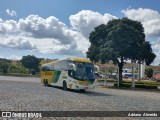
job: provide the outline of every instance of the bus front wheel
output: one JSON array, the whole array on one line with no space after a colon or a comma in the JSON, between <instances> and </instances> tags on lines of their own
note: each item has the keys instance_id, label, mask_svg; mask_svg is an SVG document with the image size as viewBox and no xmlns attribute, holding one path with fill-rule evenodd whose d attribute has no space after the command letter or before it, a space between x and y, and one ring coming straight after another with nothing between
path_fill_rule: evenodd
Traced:
<instances>
[{"instance_id":1,"label":"bus front wheel","mask_svg":"<svg viewBox=\"0 0 160 120\"><path fill-rule=\"evenodd\" d=\"M85 89L80 89L80 92L85 92Z\"/></svg>"},{"instance_id":2,"label":"bus front wheel","mask_svg":"<svg viewBox=\"0 0 160 120\"><path fill-rule=\"evenodd\" d=\"M63 90L67 91L67 85L66 81L63 81Z\"/></svg>"}]
</instances>

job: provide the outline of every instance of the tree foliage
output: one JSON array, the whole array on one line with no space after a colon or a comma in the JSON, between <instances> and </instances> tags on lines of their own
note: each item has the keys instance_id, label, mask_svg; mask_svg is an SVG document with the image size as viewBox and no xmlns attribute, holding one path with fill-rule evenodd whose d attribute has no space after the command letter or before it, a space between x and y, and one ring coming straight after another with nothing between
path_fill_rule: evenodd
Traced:
<instances>
[{"instance_id":1,"label":"tree foliage","mask_svg":"<svg viewBox=\"0 0 160 120\"><path fill-rule=\"evenodd\" d=\"M25 66L24 67L28 68L31 73L31 71L32 69L36 71L35 72L39 71L39 64L41 60L41 59L38 58L32 55L26 55L28 56L23 56L21 60L20 59L21 63Z\"/></svg>"},{"instance_id":2,"label":"tree foliage","mask_svg":"<svg viewBox=\"0 0 160 120\"><path fill-rule=\"evenodd\" d=\"M28 74L29 73L27 68L24 67L20 61L14 61L6 59L1 59L0 57L0 72L3 73L19 73Z\"/></svg>"},{"instance_id":3,"label":"tree foliage","mask_svg":"<svg viewBox=\"0 0 160 120\"><path fill-rule=\"evenodd\" d=\"M112 74L115 70L115 68L114 67L110 67L109 69L108 67L108 72L109 72L111 76Z\"/></svg>"},{"instance_id":4,"label":"tree foliage","mask_svg":"<svg viewBox=\"0 0 160 120\"><path fill-rule=\"evenodd\" d=\"M29 70L23 66L21 62L20 61L16 61L16 63L13 63L9 65L8 72L11 73L22 73L20 74L24 73L22 74L28 74L29 72Z\"/></svg>"},{"instance_id":5,"label":"tree foliage","mask_svg":"<svg viewBox=\"0 0 160 120\"><path fill-rule=\"evenodd\" d=\"M9 65L11 61L9 60L4 59L0 59L0 72L5 73L9 72L8 71Z\"/></svg>"},{"instance_id":6,"label":"tree foliage","mask_svg":"<svg viewBox=\"0 0 160 120\"><path fill-rule=\"evenodd\" d=\"M145 69L145 73L148 78L151 78L153 76L153 72L154 72L152 68L147 68L149 69Z\"/></svg>"},{"instance_id":7,"label":"tree foliage","mask_svg":"<svg viewBox=\"0 0 160 120\"><path fill-rule=\"evenodd\" d=\"M8 72L9 64L4 62L4 63L1 64L1 67L2 71L4 74Z\"/></svg>"},{"instance_id":8,"label":"tree foliage","mask_svg":"<svg viewBox=\"0 0 160 120\"><path fill-rule=\"evenodd\" d=\"M104 63L110 60L112 60L114 64L117 64L119 68L119 76L120 84L122 84L122 71L125 59L126 60L130 60L135 63L142 63L145 61L147 65L151 64L156 56L152 51L151 45L150 43L145 41L145 38L144 29L141 23L136 21L135 21L125 18L121 19L117 19L109 21L107 25L102 24L102 25L97 26L90 34L89 41L90 39L91 45L89 49L88 48L87 57L89 58L93 61L99 61L99 60Z\"/></svg>"}]
</instances>

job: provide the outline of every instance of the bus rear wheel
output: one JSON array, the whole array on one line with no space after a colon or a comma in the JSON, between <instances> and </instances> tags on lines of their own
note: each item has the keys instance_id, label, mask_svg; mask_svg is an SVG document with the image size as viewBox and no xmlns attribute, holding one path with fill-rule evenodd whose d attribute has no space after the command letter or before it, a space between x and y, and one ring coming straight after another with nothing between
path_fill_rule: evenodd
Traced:
<instances>
[{"instance_id":1,"label":"bus rear wheel","mask_svg":"<svg viewBox=\"0 0 160 120\"><path fill-rule=\"evenodd\" d=\"M67 88L67 84L64 80L63 83L63 90L67 91L68 89Z\"/></svg>"},{"instance_id":2,"label":"bus rear wheel","mask_svg":"<svg viewBox=\"0 0 160 120\"><path fill-rule=\"evenodd\" d=\"M44 80L44 85L47 86L48 86L48 80Z\"/></svg>"}]
</instances>

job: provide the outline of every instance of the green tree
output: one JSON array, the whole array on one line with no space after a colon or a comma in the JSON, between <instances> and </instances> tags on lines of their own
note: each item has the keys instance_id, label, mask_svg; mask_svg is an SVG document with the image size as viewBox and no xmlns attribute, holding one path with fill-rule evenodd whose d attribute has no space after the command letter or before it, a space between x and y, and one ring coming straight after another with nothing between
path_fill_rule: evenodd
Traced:
<instances>
[{"instance_id":1,"label":"green tree","mask_svg":"<svg viewBox=\"0 0 160 120\"><path fill-rule=\"evenodd\" d=\"M7 59L0 58L0 72L7 73L8 71L9 66L11 62L11 60L7 60Z\"/></svg>"},{"instance_id":2,"label":"green tree","mask_svg":"<svg viewBox=\"0 0 160 120\"><path fill-rule=\"evenodd\" d=\"M108 67L108 72L109 72L111 76L112 74L115 70L115 68L114 67L110 67L109 69Z\"/></svg>"},{"instance_id":3,"label":"green tree","mask_svg":"<svg viewBox=\"0 0 160 120\"><path fill-rule=\"evenodd\" d=\"M99 60L103 63L108 62L106 61L112 60L114 64L117 64L119 68L119 80L120 86L122 83L122 70L124 65L124 61L126 60L130 60L135 63L143 63L144 61L148 65L152 63L156 56L152 51L151 45L150 43L145 41L145 38L144 29L141 23L136 21L135 21L125 18L121 19L118 19L109 21L107 25L102 24L95 28L90 34L89 41L90 39L91 45L89 49L88 48L87 57L90 58L93 62L95 59L95 61Z\"/></svg>"},{"instance_id":4,"label":"green tree","mask_svg":"<svg viewBox=\"0 0 160 120\"><path fill-rule=\"evenodd\" d=\"M26 55L28 56L23 56L21 60L20 60L23 66L29 69L30 74L31 72L31 70L34 69L36 73L38 70L39 72L39 64L41 60L41 59L38 58L32 55Z\"/></svg>"},{"instance_id":5,"label":"green tree","mask_svg":"<svg viewBox=\"0 0 160 120\"><path fill-rule=\"evenodd\" d=\"M4 62L1 62L0 64L0 68L3 73L6 74L8 72L9 64Z\"/></svg>"},{"instance_id":6,"label":"green tree","mask_svg":"<svg viewBox=\"0 0 160 120\"><path fill-rule=\"evenodd\" d=\"M27 74L28 73L28 69L23 66L21 62L17 61L16 64L10 64L9 66L9 70L7 70L11 73L20 73L23 74L21 73Z\"/></svg>"},{"instance_id":7,"label":"green tree","mask_svg":"<svg viewBox=\"0 0 160 120\"><path fill-rule=\"evenodd\" d=\"M36 71L33 69L31 69L31 74L34 75L36 74Z\"/></svg>"},{"instance_id":8,"label":"green tree","mask_svg":"<svg viewBox=\"0 0 160 120\"><path fill-rule=\"evenodd\" d=\"M148 78L151 78L153 76L153 72L154 72L152 68L147 68L149 69L145 69L145 73Z\"/></svg>"}]
</instances>

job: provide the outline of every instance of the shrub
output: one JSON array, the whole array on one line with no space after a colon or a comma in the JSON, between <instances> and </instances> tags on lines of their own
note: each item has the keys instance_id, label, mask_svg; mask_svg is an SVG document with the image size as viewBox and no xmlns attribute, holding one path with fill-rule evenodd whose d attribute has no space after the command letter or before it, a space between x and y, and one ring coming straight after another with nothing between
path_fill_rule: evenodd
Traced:
<instances>
[{"instance_id":1,"label":"shrub","mask_svg":"<svg viewBox=\"0 0 160 120\"><path fill-rule=\"evenodd\" d=\"M135 88L139 88L152 89L157 89L157 85L149 85L141 84L137 84L136 83ZM132 84L123 83L121 86L121 87L130 88L131 88ZM117 87L117 82L116 84L113 85Z\"/></svg>"},{"instance_id":2,"label":"shrub","mask_svg":"<svg viewBox=\"0 0 160 120\"><path fill-rule=\"evenodd\" d=\"M157 86L155 85L148 85L142 84L139 84L135 85L135 88L140 88L153 89L157 89Z\"/></svg>"},{"instance_id":3,"label":"shrub","mask_svg":"<svg viewBox=\"0 0 160 120\"><path fill-rule=\"evenodd\" d=\"M131 84L128 84L122 83L121 87L123 87L130 88L131 86ZM117 82L116 84L115 82L114 86L118 86Z\"/></svg>"},{"instance_id":4,"label":"shrub","mask_svg":"<svg viewBox=\"0 0 160 120\"><path fill-rule=\"evenodd\" d=\"M9 71L8 70L4 68L3 71L4 75L5 74Z\"/></svg>"},{"instance_id":5,"label":"shrub","mask_svg":"<svg viewBox=\"0 0 160 120\"><path fill-rule=\"evenodd\" d=\"M32 76L33 74L34 76L36 72L33 68L31 71Z\"/></svg>"},{"instance_id":6,"label":"shrub","mask_svg":"<svg viewBox=\"0 0 160 120\"><path fill-rule=\"evenodd\" d=\"M149 69L145 69L145 73L149 79L150 78L153 76L153 69L151 68L147 68Z\"/></svg>"}]
</instances>

